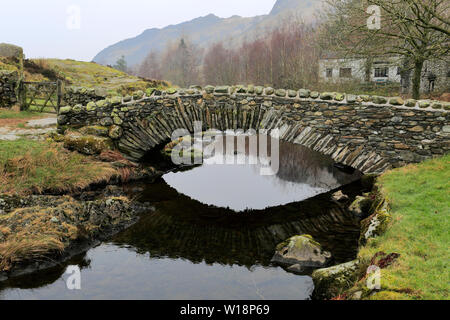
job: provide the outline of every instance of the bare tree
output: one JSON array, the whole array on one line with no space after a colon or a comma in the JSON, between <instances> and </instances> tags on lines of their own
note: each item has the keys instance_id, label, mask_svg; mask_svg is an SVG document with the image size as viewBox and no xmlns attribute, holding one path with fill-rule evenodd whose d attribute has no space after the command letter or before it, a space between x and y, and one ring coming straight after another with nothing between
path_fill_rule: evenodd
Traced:
<instances>
[{"instance_id":1,"label":"bare tree","mask_svg":"<svg viewBox=\"0 0 450 320\"><path fill-rule=\"evenodd\" d=\"M163 78L170 81L179 86L186 87L192 84L198 84L200 81L200 67L203 51L196 46L183 38L177 43L168 45L162 58L161 65L161 73Z\"/></svg>"},{"instance_id":2,"label":"bare tree","mask_svg":"<svg viewBox=\"0 0 450 320\"><path fill-rule=\"evenodd\" d=\"M137 73L138 76L149 79L162 79L161 66L161 61L159 55L155 52L151 51L147 56L139 67Z\"/></svg>"},{"instance_id":3,"label":"bare tree","mask_svg":"<svg viewBox=\"0 0 450 320\"><path fill-rule=\"evenodd\" d=\"M401 57L404 61L408 62L409 68L413 70L413 80L412 93L414 98L420 98L420 92L422 72L425 61L448 58L449 52L449 25L448 21L449 13L449 0L326 0L329 6L324 15L323 38L327 44L335 50L340 50L349 55L355 55L369 57L376 55L395 55ZM381 21L379 25L372 25L368 24L373 13L368 9L371 5L374 10L380 10Z\"/></svg>"}]
</instances>

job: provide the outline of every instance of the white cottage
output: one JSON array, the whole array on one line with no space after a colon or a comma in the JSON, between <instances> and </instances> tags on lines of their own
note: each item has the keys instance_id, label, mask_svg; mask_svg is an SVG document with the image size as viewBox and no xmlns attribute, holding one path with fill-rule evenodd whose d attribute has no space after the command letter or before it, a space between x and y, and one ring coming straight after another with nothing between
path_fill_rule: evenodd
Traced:
<instances>
[{"instance_id":1,"label":"white cottage","mask_svg":"<svg viewBox=\"0 0 450 320\"><path fill-rule=\"evenodd\" d=\"M347 81L353 81L362 83L368 81L378 83L396 83L401 84L404 92L408 92L411 87L412 75L412 69L402 73L403 61L401 57L389 56L381 56L374 58L368 70L366 58L359 57L347 58L341 58L334 56L328 56L319 60L319 77L320 81L325 82L341 83ZM448 92L450 89L450 59L442 59L434 61L427 61L424 65L421 82L421 91L427 93L438 91L439 92Z\"/></svg>"},{"instance_id":2,"label":"white cottage","mask_svg":"<svg viewBox=\"0 0 450 320\"><path fill-rule=\"evenodd\" d=\"M367 58L339 58L332 57L319 60L319 77L322 82L335 82L350 81L365 82L367 77ZM374 59L370 68L369 77L371 82L386 82L401 83L401 59L397 57L379 57Z\"/></svg>"}]
</instances>

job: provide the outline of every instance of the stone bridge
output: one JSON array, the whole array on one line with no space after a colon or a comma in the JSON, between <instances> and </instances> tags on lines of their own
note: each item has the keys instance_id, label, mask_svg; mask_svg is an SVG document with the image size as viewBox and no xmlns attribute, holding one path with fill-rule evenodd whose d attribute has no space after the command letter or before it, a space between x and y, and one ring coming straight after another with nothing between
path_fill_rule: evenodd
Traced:
<instances>
[{"instance_id":1,"label":"stone bridge","mask_svg":"<svg viewBox=\"0 0 450 320\"><path fill-rule=\"evenodd\" d=\"M194 121L202 121L204 130L211 129L225 130L230 129L280 129L282 140L301 145L331 157L335 161L359 170L367 174L378 174L390 168L422 161L431 157L446 154L450 148L449 103L424 100L420 101L374 96L359 96L336 93L320 93L302 89L298 91L257 87L230 87L226 86L216 87L208 86L188 89L169 89L164 92L150 89L145 92L136 92L133 96L109 98L105 100L93 101L84 106L80 104L61 108L58 120L60 130L73 129L89 126L101 126L117 148L129 159L139 161L152 149L169 141L174 130L184 128L192 132Z\"/></svg>"}]
</instances>

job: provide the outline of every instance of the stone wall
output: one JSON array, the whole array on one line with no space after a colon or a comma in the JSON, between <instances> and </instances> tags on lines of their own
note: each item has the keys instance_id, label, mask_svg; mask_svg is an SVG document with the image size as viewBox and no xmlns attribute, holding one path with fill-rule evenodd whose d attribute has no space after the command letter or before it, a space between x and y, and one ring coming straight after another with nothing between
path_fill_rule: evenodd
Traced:
<instances>
[{"instance_id":1,"label":"stone wall","mask_svg":"<svg viewBox=\"0 0 450 320\"><path fill-rule=\"evenodd\" d=\"M19 77L18 73L15 71L4 71L0 70L0 108L9 108L16 104L17 102L16 92L15 92Z\"/></svg>"},{"instance_id":2,"label":"stone wall","mask_svg":"<svg viewBox=\"0 0 450 320\"><path fill-rule=\"evenodd\" d=\"M20 60L23 60L24 57L23 50L21 47L15 45L3 43L0 43L0 56L4 57L13 58Z\"/></svg>"},{"instance_id":3,"label":"stone wall","mask_svg":"<svg viewBox=\"0 0 450 320\"><path fill-rule=\"evenodd\" d=\"M203 121L203 130L212 129L269 129L280 128L282 140L302 145L329 156L337 162L347 165L366 173L380 173L390 168L421 161L431 157L447 153L450 149L450 121L449 104L435 101L404 101L400 98L388 98L376 96L359 96L336 93L320 93L302 89L298 91L256 87L214 87L208 86L203 89L171 89L166 92L152 91L146 93L138 92L132 97L116 97L89 103L85 106L68 106L61 109L58 121L61 129L76 128L93 125L106 127L117 148L131 160L140 160L151 149L169 140L175 129L184 128L193 132L193 121Z\"/></svg>"},{"instance_id":4,"label":"stone wall","mask_svg":"<svg viewBox=\"0 0 450 320\"><path fill-rule=\"evenodd\" d=\"M81 87L66 87L64 91L63 101L68 105L74 106L79 104L83 105L87 105L90 101L97 101L106 99L107 95L105 90Z\"/></svg>"}]
</instances>

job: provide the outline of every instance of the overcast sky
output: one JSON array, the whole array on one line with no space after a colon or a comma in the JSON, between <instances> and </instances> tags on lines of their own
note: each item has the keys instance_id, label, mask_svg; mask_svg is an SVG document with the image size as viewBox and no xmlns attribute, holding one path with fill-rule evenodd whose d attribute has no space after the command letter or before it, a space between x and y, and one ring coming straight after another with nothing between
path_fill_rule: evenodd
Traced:
<instances>
[{"instance_id":1,"label":"overcast sky","mask_svg":"<svg viewBox=\"0 0 450 320\"><path fill-rule=\"evenodd\" d=\"M12 43L23 47L27 57L34 58L39 57L70 58L78 60L89 61L102 49L121 40L139 35L146 29L155 27L159 28L179 23L212 13L220 17L229 17L233 15L247 16L247 17L269 13L277 0L126 0L16 0L12 1L2 1L0 16L0 42Z\"/></svg>"}]
</instances>

